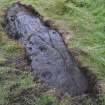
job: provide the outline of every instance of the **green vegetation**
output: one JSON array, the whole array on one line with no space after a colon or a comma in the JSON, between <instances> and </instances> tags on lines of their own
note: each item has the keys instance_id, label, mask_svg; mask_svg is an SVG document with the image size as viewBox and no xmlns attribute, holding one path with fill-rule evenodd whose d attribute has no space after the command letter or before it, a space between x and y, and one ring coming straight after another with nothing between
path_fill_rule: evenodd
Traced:
<instances>
[{"instance_id":1,"label":"green vegetation","mask_svg":"<svg viewBox=\"0 0 105 105\"><path fill-rule=\"evenodd\" d=\"M103 0L20 0L24 3L27 4L31 4L43 15L50 18L57 22L61 22L61 25L65 28L66 28L74 34L70 36L72 37L71 38L68 42L69 47L75 49L79 55L79 59L83 65L88 66L97 76L99 80L104 80L105 78L105 34L105 1ZM4 10L11 4L16 1L14 0L0 0L0 105L68 105L72 105L72 100L77 100L79 99L73 99L69 97L63 97L59 100L57 96L56 98L54 90L49 90L39 84L33 82L33 79L31 75L25 67L26 66L26 62L24 59L24 52L23 50L18 43L8 38L3 29L1 25L3 21ZM103 95L99 95L95 101L94 103L93 100L95 100L89 97L84 97L81 102L80 105L95 105L105 105L105 96ZM79 104L78 101L76 102L78 103L73 103L75 104Z\"/></svg>"}]
</instances>

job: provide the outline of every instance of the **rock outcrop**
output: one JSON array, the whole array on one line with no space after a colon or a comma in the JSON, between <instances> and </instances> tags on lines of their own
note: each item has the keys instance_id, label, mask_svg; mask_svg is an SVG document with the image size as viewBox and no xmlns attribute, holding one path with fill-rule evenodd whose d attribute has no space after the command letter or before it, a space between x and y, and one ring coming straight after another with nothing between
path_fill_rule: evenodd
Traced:
<instances>
[{"instance_id":1,"label":"rock outcrop","mask_svg":"<svg viewBox=\"0 0 105 105\"><path fill-rule=\"evenodd\" d=\"M42 19L42 16L37 12L30 6L23 5L19 3L15 3L7 10L5 18L6 28L7 33L11 36L18 40L24 46L26 50L26 53L30 62L30 66L31 66L34 77L45 83L47 85L52 88L55 88L63 92L66 92L70 94L71 95L80 95L85 93L86 92L87 92L88 85L88 81L85 75L81 72L76 63L72 55L65 44L64 40L63 39L58 31L50 27L46 26Z\"/></svg>"}]
</instances>

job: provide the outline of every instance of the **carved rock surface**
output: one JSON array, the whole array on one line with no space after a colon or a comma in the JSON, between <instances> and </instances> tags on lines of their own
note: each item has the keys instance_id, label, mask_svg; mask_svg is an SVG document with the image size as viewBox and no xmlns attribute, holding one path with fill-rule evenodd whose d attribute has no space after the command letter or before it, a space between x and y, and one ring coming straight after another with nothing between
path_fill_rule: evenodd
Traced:
<instances>
[{"instance_id":1,"label":"carved rock surface","mask_svg":"<svg viewBox=\"0 0 105 105\"><path fill-rule=\"evenodd\" d=\"M40 15L30 6L23 5L19 3L15 3L9 8L8 9L6 13L5 20L6 26L6 30L8 34L16 39L25 47L27 56L30 61L30 65L32 69L33 76L43 82L50 87L55 88L63 92L66 92L70 94L71 95L80 95L85 93L86 92L87 92L88 85L88 81L86 77L79 69L77 66L75 61L73 57L65 44L63 39L59 33L59 32L46 25L45 24L42 20Z\"/></svg>"}]
</instances>

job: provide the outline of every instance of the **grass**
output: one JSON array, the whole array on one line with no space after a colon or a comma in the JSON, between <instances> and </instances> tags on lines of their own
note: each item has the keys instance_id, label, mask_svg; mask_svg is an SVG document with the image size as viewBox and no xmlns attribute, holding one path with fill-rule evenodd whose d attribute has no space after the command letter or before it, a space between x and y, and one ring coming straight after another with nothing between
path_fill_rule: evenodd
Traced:
<instances>
[{"instance_id":1,"label":"grass","mask_svg":"<svg viewBox=\"0 0 105 105\"><path fill-rule=\"evenodd\" d=\"M93 0L95 1L89 0L41 0L22 0L20 1L26 4L32 4L42 15L51 19L57 22L61 22L61 25L73 34L69 40L68 42L68 46L73 49L77 51L80 62L84 65L90 67L88 68L97 75L98 80L104 80L105 78L105 69L104 71L105 65L105 17L105 1L103 0ZM87 105L105 105L105 95L99 94L96 99L93 99L89 97L84 97L80 103L78 103L78 97L77 99L73 99L70 97L63 97L59 100L56 96L54 90L49 90L39 84L33 82L33 79L31 75L28 71L28 68L25 68L26 64L25 60L24 59L24 52L23 50L18 43L8 38L3 29L1 25L0 26L0 105L70 105L74 104ZM0 0L0 23L4 22L3 21L3 17L1 16L5 13L3 11L11 4L17 0ZM94 104L93 100L95 100Z\"/></svg>"}]
</instances>

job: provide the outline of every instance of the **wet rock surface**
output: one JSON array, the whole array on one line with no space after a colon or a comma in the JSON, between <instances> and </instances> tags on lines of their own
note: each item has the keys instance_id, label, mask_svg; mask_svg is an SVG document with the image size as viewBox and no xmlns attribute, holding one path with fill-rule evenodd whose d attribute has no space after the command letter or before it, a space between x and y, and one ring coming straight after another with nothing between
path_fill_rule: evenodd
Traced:
<instances>
[{"instance_id":1,"label":"wet rock surface","mask_svg":"<svg viewBox=\"0 0 105 105\"><path fill-rule=\"evenodd\" d=\"M88 81L86 77L79 69L77 66L75 61L64 42L63 38L61 36L58 31L55 30L50 27L46 26L42 20L41 16L29 6L26 6L19 3L15 3L7 10L5 18L6 28L7 33L11 36L18 40L24 46L26 50L26 55L27 55L30 62L30 65L32 69L32 72L35 78L36 78L43 82L50 87L55 88L63 92L66 92L70 94L71 95L80 95L85 93L86 91L87 93L88 85Z\"/></svg>"}]
</instances>

